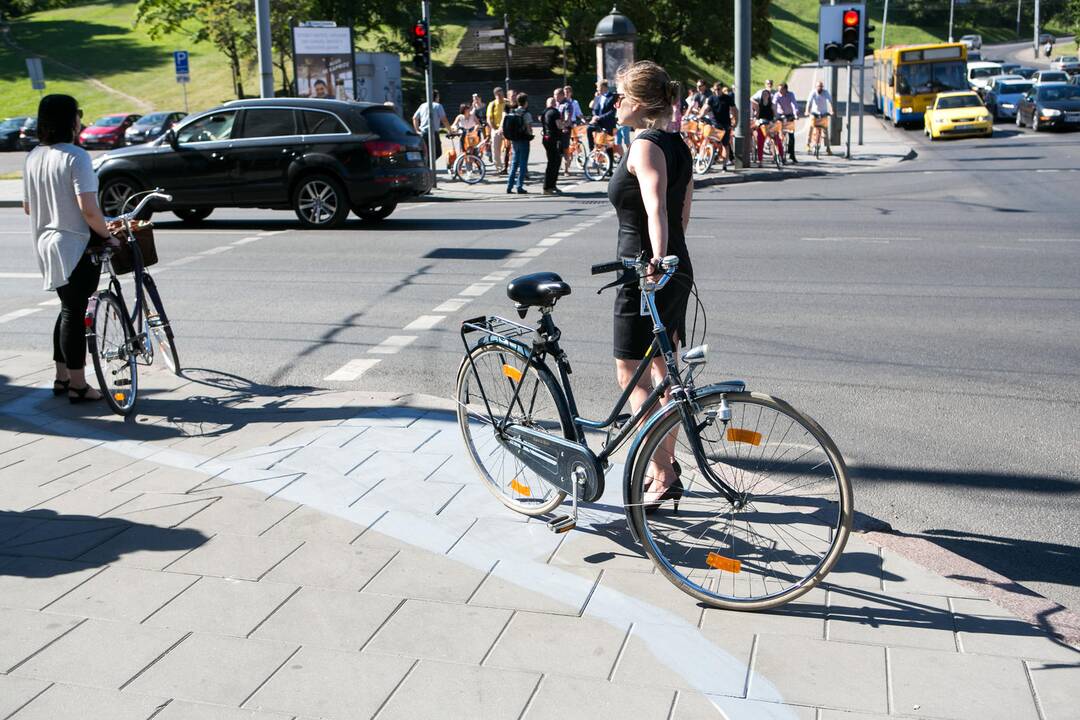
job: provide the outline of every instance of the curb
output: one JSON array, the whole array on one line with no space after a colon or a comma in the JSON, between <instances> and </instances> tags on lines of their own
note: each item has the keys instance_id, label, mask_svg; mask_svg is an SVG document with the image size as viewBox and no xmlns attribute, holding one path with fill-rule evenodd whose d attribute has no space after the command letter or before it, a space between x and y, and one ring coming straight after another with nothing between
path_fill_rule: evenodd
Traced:
<instances>
[{"instance_id":1,"label":"curb","mask_svg":"<svg viewBox=\"0 0 1080 720\"><path fill-rule=\"evenodd\" d=\"M22 200L0 200L0 208L22 208Z\"/></svg>"}]
</instances>

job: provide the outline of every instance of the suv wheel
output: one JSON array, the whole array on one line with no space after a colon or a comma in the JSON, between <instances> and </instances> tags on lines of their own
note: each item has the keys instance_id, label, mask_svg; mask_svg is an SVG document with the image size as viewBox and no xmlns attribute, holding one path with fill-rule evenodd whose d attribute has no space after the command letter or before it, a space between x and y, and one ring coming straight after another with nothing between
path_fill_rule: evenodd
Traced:
<instances>
[{"instance_id":1,"label":"suv wheel","mask_svg":"<svg viewBox=\"0 0 1080 720\"><path fill-rule=\"evenodd\" d=\"M360 218L366 221L380 221L390 216L396 208L397 202L393 202L375 206L363 207L357 207L353 209L354 213Z\"/></svg>"},{"instance_id":2,"label":"suv wheel","mask_svg":"<svg viewBox=\"0 0 1080 720\"><path fill-rule=\"evenodd\" d=\"M302 225L307 228L318 229L340 227L346 220L349 210L346 192L341 183L331 176L325 175L311 175L302 179L295 188L293 194L293 208Z\"/></svg>"},{"instance_id":3,"label":"suv wheel","mask_svg":"<svg viewBox=\"0 0 1080 720\"><path fill-rule=\"evenodd\" d=\"M213 212L213 208L181 208L173 210L174 215L186 224L196 224L206 219Z\"/></svg>"},{"instance_id":4,"label":"suv wheel","mask_svg":"<svg viewBox=\"0 0 1080 720\"><path fill-rule=\"evenodd\" d=\"M118 176L106 180L100 187L99 194L101 209L104 215L114 217L125 212L125 206L132 195L141 190L135 181L126 176ZM150 209L144 209L140 219L148 219L151 213ZM133 208L134 204L126 208L129 210Z\"/></svg>"}]
</instances>

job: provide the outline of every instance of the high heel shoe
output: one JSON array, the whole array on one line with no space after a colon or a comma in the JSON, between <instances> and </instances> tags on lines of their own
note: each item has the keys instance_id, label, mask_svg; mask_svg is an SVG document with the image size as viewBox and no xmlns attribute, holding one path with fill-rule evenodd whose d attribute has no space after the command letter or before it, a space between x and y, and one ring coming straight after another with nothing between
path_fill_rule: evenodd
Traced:
<instances>
[{"instance_id":1,"label":"high heel shoe","mask_svg":"<svg viewBox=\"0 0 1080 720\"><path fill-rule=\"evenodd\" d=\"M91 388L88 384L82 388L68 387L68 399L71 404L78 404L90 402L96 402L102 400L104 396L92 397L88 397L87 395Z\"/></svg>"},{"instance_id":2,"label":"high heel shoe","mask_svg":"<svg viewBox=\"0 0 1080 720\"><path fill-rule=\"evenodd\" d=\"M52 391L54 396L58 397L64 395L68 390L70 384L70 380L54 380Z\"/></svg>"},{"instance_id":3,"label":"high heel shoe","mask_svg":"<svg viewBox=\"0 0 1080 720\"><path fill-rule=\"evenodd\" d=\"M684 489L680 479L678 477L675 482L668 486L658 499L651 503L643 503L643 510L646 515L651 515L658 511L661 505L668 500L672 500L675 514L678 512L678 505L683 495Z\"/></svg>"}]
</instances>

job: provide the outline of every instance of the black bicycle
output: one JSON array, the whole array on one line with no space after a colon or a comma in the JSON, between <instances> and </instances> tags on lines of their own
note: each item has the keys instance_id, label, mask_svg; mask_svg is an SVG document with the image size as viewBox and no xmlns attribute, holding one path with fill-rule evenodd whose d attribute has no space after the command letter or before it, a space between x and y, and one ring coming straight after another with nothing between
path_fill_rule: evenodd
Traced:
<instances>
[{"instance_id":1,"label":"black bicycle","mask_svg":"<svg viewBox=\"0 0 1080 720\"><path fill-rule=\"evenodd\" d=\"M522 319L533 306L541 312L536 329L496 316L476 317L462 323L461 336L466 352L457 377L458 420L469 454L486 486L510 509L533 517L554 512L570 496L569 511L550 518L548 526L557 533L575 528L579 504L599 500L612 455L633 436L625 462L622 497L630 531L664 575L679 588L708 605L729 609L761 610L781 605L809 591L829 572L843 551L853 519L853 495L844 462L833 442L817 423L779 399L746 390L743 382L734 380L698 388L693 380L707 362L708 345L694 346L681 355L686 371L680 367L656 306L655 294L674 278L679 258L664 257L656 274L645 257L593 266L593 274L620 271L623 276L604 287L639 283L643 315L652 316L655 340L609 417L600 421L580 417L570 381L571 368L552 317L553 306L572 289L555 273L538 273L513 279L507 290ZM664 358L668 374L633 416L623 412L632 390L656 356ZM647 500L649 483L662 474L669 479L673 471L677 478L660 497ZM586 430L607 430L607 439L597 454L588 446ZM660 403L670 389L670 403Z\"/></svg>"},{"instance_id":2,"label":"black bicycle","mask_svg":"<svg viewBox=\"0 0 1080 720\"><path fill-rule=\"evenodd\" d=\"M156 262L156 253L153 248L152 223L136 219L151 200L171 201L172 197L156 189L131 196L127 201L143 196L136 208L114 219L122 221L123 237L121 247L106 246L94 252L93 261L103 265L110 277L108 288L100 291L91 297L85 317L87 344L101 389L111 409L121 415L128 415L135 406L138 389L137 366L152 364L157 346L169 369L179 376L180 366L173 332L156 285L145 266ZM129 315L118 275L133 274L135 303ZM148 260L143 253L154 253Z\"/></svg>"}]
</instances>

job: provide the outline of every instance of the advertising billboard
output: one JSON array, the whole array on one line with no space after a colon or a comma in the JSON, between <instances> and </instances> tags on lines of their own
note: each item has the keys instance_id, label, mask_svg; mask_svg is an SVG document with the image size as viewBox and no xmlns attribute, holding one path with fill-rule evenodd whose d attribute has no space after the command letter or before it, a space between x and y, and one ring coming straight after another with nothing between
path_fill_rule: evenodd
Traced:
<instances>
[{"instance_id":1,"label":"advertising billboard","mask_svg":"<svg viewBox=\"0 0 1080 720\"><path fill-rule=\"evenodd\" d=\"M352 29L345 27L321 27L299 26L293 28L293 54L297 96L304 97L349 100L355 99L355 74Z\"/></svg>"}]
</instances>

